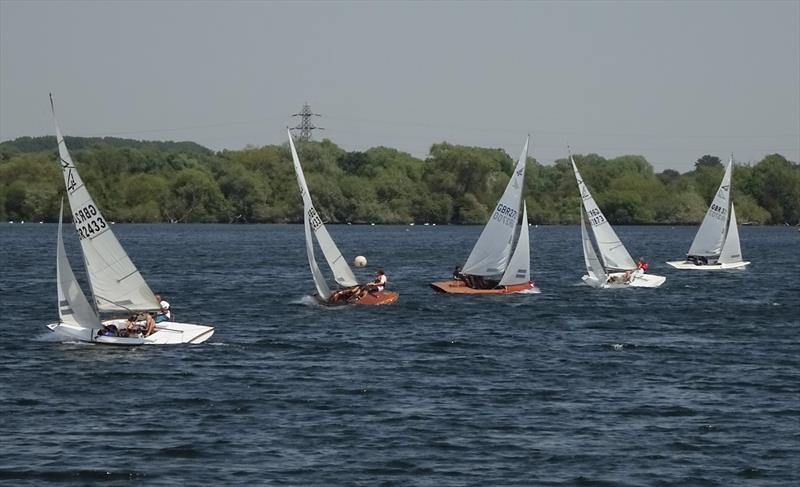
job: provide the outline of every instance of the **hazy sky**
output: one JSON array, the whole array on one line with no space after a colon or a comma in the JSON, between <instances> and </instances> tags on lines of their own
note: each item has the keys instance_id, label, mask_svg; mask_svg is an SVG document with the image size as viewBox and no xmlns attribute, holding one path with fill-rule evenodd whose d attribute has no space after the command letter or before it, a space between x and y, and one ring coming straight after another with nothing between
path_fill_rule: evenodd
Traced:
<instances>
[{"instance_id":1,"label":"hazy sky","mask_svg":"<svg viewBox=\"0 0 800 487\"><path fill-rule=\"evenodd\" d=\"M658 2L394 2L132 1L0 1L0 140L53 133L47 94L53 91L61 127L67 135L96 136L106 135L155 140L192 140L217 150L286 142L285 128L307 100L322 117L315 122L326 129L315 138L327 137L349 151L384 145L425 157L432 143L444 142L502 148L516 157L528 132L533 136L532 155L545 164L564 156L568 142L576 153L595 152L607 157L641 153L658 169L688 170L699 156L709 153L725 159L732 153L738 161L755 161L775 151L800 162L800 1Z\"/></svg>"}]
</instances>

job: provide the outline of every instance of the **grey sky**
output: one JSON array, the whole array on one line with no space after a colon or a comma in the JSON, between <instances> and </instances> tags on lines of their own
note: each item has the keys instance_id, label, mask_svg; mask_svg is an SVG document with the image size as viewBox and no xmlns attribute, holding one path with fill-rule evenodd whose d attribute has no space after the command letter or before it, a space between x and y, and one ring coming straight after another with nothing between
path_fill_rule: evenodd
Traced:
<instances>
[{"instance_id":1,"label":"grey sky","mask_svg":"<svg viewBox=\"0 0 800 487\"><path fill-rule=\"evenodd\" d=\"M0 140L53 133L46 94L54 92L61 129L68 135L104 135L157 140L192 140L217 150L286 142L285 129L305 100L323 117L315 122L327 129L320 133L349 151L384 145L424 157L432 143L445 142L503 148L515 157L529 131L533 137L532 155L545 164L564 156L567 142L578 153L596 152L607 157L641 153L658 169L688 170L699 156L708 153L753 162L774 151L800 162L800 2L403 2L131 2L18 1L0 0Z\"/></svg>"}]
</instances>

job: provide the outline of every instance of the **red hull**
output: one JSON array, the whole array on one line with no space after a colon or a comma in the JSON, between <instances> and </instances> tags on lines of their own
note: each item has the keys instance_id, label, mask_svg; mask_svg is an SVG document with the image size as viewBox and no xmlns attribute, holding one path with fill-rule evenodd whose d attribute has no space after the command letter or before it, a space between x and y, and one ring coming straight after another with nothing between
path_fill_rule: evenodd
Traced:
<instances>
[{"instance_id":1,"label":"red hull","mask_svg":"<svg viewBox=\"0 0 800 487\"><path fill-rule=\"evenodd\" d=\"M433 282L431 286L437 291L445 293L454 294L487 295L495 295L515 293L535 288L534 284L531 282L506 286L501 286L497 288L489 289L476 289L468 287L464 281L456 280Z\"/></svg>"}]
</instances>

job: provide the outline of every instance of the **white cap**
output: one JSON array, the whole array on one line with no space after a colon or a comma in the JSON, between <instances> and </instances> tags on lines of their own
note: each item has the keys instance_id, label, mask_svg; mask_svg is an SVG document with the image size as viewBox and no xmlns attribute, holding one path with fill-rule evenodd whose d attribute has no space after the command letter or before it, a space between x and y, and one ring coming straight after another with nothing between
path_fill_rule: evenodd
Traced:
<instances>
[{"instance_id":1,"label":"white cap","mask_svg":"<svg viewBox=\"0 0 800 487\"><path fill-rule=\"evenodd\" d=\"M170 307L169 303L165 301L162 300L160 303L160 307L163 309L169 309Z\"/></svg>"}]
</instances>

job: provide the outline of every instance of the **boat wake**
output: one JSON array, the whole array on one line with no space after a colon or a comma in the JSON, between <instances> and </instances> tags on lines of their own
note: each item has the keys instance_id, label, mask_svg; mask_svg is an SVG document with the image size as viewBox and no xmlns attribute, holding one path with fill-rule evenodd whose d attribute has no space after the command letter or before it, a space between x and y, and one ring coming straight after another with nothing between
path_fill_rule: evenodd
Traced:
<instances>
[{"instance_id":1,"label":"boat wake","mask_svg":"<svg viewBox=\"0 0 800 487\"><path fill-rule=\"evenodd\" d=\"M306 295L298 299L291 301L290 300L290 304L307 306L316 308L329 309L343 309L348 307L346 306L327 306L321 303L315 296L311 295Z\"/></svg>"},{"instance_id":2,"label":"boat wake","mask_svg":"<svg viewBox=\"0 0 800 487\"><path fill-rule=\"evenodd\" d=\"M536 287L528 289L524 290L523 290L516 293L514 294L541 294L541 292L540 288Z\"/></svg>"}]
</instances>

